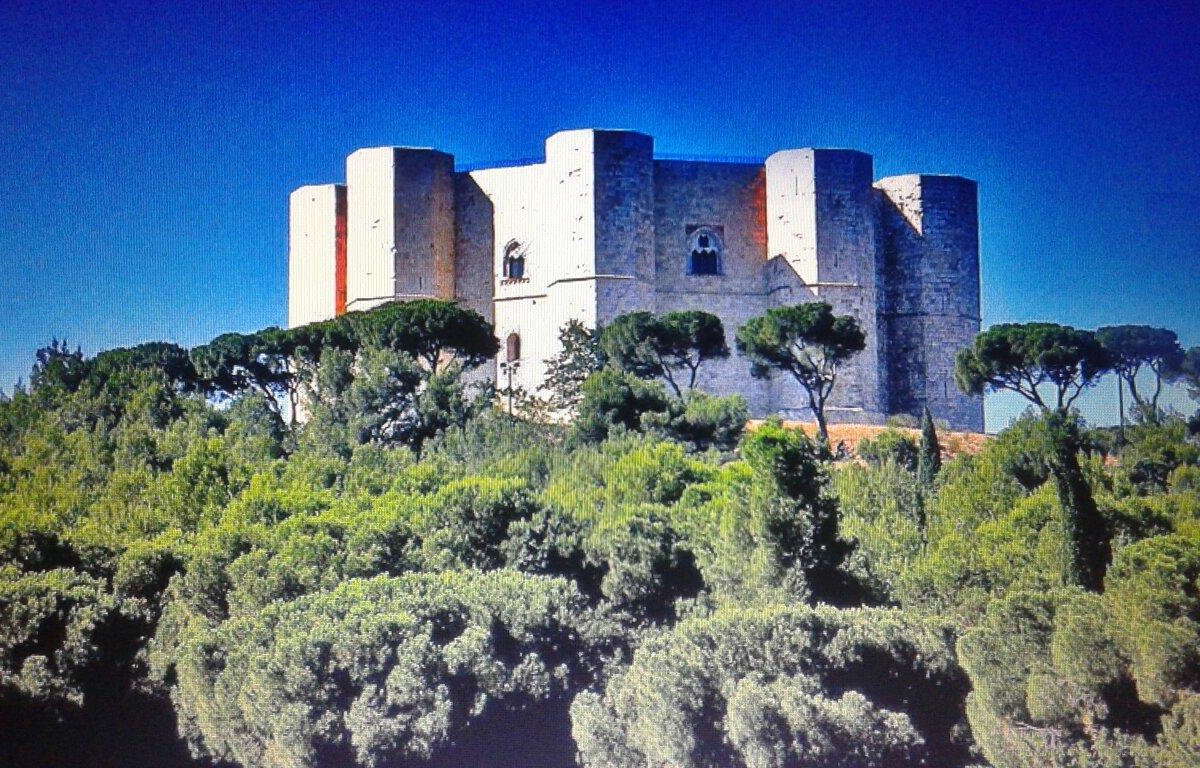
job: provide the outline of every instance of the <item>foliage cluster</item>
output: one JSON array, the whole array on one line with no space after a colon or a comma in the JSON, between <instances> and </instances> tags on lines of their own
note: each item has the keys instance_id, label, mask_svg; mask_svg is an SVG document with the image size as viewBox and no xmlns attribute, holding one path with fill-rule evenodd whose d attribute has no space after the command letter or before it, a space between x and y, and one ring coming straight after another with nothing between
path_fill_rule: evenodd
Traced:
<instances>
[{"instance_id":1,"label":"foliage cluster","mask_svg":"<svg viewBox=\"0 0 1200 768\"><path fill-rule=\"evenodd\" d=\"M167 707L197 764L419 766L489 765L734 767L904 765L1186 766L1200 757L1200 456L1184 420L1165 413L1135 423L1105 459L1087 452L1101 440L1067 412L1033 410L974 455L943 460L931 418L918 441L888 437L864 448L868 461L834 461L825 445L772 421L744 434L745 403L662 386L662 374L613 364L627 352L580 333L580 348L593 362L563 370L584 388L573 426L526 422L492 408L489 392L471 396L463 374L496 350L487 323L437 303L414 303L291 330L221 338L194 351L158 343L88 357L57 342L39 353L30 382L0 406L0 762L31 765L72 762L48 725L37 758L14 751L37 712L65 712L115 761L136 766L130 733L158 728L162 749L143 764L168 765L175 734L147 714ZM1080 577L1079 545L1091 539L1108 548L1091 585ZM701 359L689 340L676 356L650 356L678 374ZM1077 514L1085 490L1102 536ZM1066 371L1070 361L1044 356L1033 362ZM992 359L969 369L1001 377Z\"/></svg>"}]
</instances>

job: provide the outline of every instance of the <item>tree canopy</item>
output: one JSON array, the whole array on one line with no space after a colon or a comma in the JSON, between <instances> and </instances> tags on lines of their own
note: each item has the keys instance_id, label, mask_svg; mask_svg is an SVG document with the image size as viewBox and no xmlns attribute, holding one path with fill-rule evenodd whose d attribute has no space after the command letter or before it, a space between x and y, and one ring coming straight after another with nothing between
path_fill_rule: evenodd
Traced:
<instances>
[{"instance_id":1,"label":"tree canopy","mask_svg":"<svg viewBox=\"0 0 1200 768\"><path fill-rule=\"evenodd\" d=\"M834 316L831 305L825 302L813 302L793 306L772 308L763 316L753 318L738 329L736 340L737 349L751 361L751 374L759 378L768 378L778 371L789 372L805 391L823 440L829 442L825 408L836 382L839 370L851 357L864 349L866 336L852 315Z\"/></svg>"},{"instance_id":2,"label":"tree canopy","mask_svg":"<svg viewBox=\"0 0 1200 768\"><path fill-rule=\"evenodd\" d=\"M1189 348L1170 372L1172 380L1181 380L1188 389L1190 396L1196 399L1200 399L1200 346Z\"/></svg>"},{"instance_id":3,"label":"tree canopy","mask_svg":"<svg viewBox=\"0 0 1200 768\"><path fill-rule=\"evenodd\" d=\"M404 768L616 766L620 768L910 765L1080 768L1179 768L1200 757L1200 449L1183 420L1170 412L1132 427L1124 444L1054 408L1031 411L971 454L951 434L935 480L926 475L937 440L883 431L864 461L836 459L825 445L775 420L747 428L745 400L682 392L611 366L588 376L574 425L516 419L462 380L466 361L449 345L425 358L393 342L409 332L360 337L358 317L219 344L194 357L168 343L86 354L57 341L38 353L30 383L0 400L0 763L35 767L109 762L133 768L395 766ZM306 416L289 424L277 391L246 381L216 393L190 365L266 354L283 349Z\"/></svg>"},{"instance_id":4,"label":"tree canopy","mask_svg":"<svg viewBox=\"0 0 1200 768\"><path fill-rule=\"evenodd\" d=\"M477 313L454 302L430 299L389 303L365 312L351 313L345 317L353 329L361 345L403 352L418 360L433 374L437 374L442 366L453 360L468 369L477 367L496 355L499 345L490 325Z\"/></svg>"},{"instance_id":5,"label":"tree canopy","mask_svg":"<svg viewBox=\"0 0 1200 768\"><path fill-rule=\"evenodd\" d=\"M191 359L207 390L229 397L249 391L255 391L262 395L267 404L282 414L278 399L293 394L293 375L289 365L288 332L273 327L254 333L226 333L191 351Z\"/></svg>"},{"instance_id":6,"label":"tree canopy","mask_svg":"<svg viewBox=\"0 0 1200 768\"><path fill-rule=\"evenodd\" d=\"M955 378L962 392L978 395L988 391L1010 390L1019 394L1041 409L1067 412L1081 393L1111 368L1111 359L1093 332L1051 323L1027 323L1023 324L998 324L977 335L971 347L960 351L956 359ZM1054 397L1046 401L1041 390L1044 384L1054 389Z\"/></svg>"},{"instance_id":7,"label":"tree canopy","mask_svg":"<svg viewBox=\"0 0 1200 768\"><path fill-rule=\"evenodd\" d=\"M657 315L647 312L633 312L618 316L601 332L601 346L608 361L622 369L644 378L664 378L677 396L682 397L683 389L675 379L678 371L687 370L686 389L694 389L699 366L706 360L728 357L730 352L725 340L725 331L719 318L709 313L700 311L675 311Z\"/></svg>"},{"instance_id":8,"label":"tree canopy","mask_svg":"<svg viewBox=\"0 0 1200 768\"><path fill-rule=\"evenodd\" d=\"M1102 590L1104 570L1111 554L1109 525L1101 516L1078 459L1081 443L1078 424L1070 409L1081 393L1112 368L1113 360L1093 332L1050 323L999 324L977 335L971 347L960 352L956 359L955 376L960 389L969 394L1006 390L1018 393L1045 412L1052 451L1048 464L1056 483L1070 543L1070 581L1093 591ZM1054 398L1044 399L1041 387L1053 387Z\"/></svg>"},{"instance_id":9,"label":"tree canopy","mask_svg":"<svg viewBox=\"0 0 1200 768\"><path fill-rule=\"evenodd\" d=\"M1098 328L1095 337L1107 354L1109 366L1117 375L1121 383L1128 388L1140 413L1146 418L1157 419L1159 412L1159 400L1164 382L1172 378L1184 360L1184 354L1175 332L1168 329L1139 325L1120 325ZM1138 376L1143 369L1151 370L1154 380L1154 388L1148 395L1138 388Z\"/></svg>"}]
</instances>

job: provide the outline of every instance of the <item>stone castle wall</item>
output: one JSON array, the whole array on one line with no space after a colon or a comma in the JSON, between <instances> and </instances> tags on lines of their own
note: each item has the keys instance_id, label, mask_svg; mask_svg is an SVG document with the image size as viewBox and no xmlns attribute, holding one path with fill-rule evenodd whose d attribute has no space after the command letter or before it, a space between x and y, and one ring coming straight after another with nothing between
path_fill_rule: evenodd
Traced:
<instances>
[{"instance_id":1,"label":"stone castle wall","mask_svg":"<svg viewBox=\"0 0 1200 768\"><path fill-rule=\"evenodd\" d=\"M366 309L389 300L431 296L448 299L454 298L455 266L455 206L453 156L432 150L389 147L360 149L347 158L347 307L350 311Z\"/></svg>"},{"instance_id":2,"label":"stone castle wall","mask_svg":"<svg viewBox=\"0 0 1200 768\"><path fill-rule=\"evenodd\" d=\"M767 192L768 250L782 260L772 274L774 279L772 304L776 306L820 299L831 304L835 313L855 315L866 334L866 348L848 362L835 388L828 408L830 419L880 423L887 412L885 399L886 371L882 353L886 343L877 314L878 303L877 278L879 258L871 156L854 150L806 150L780 151L766 160ZM780 402L805 402L803 393L793 382L780 378L775 386L775 399Z\"/></svg>"},{"instance_id":3,"label":"stone castle wall","mask_svg":"<svg viewBox=\"0 0 1200 768\"><path fill-rule=\"evenodd\" d=\"M736 328L762 312L765 291L764 266L766 258L765 215L765 176L763 166L754 164L683 161L655 161L654 173L655 233L655 312L703 310L721 317L731 354L728 359L708 361L701 368L697 386L709 392L741 392L756 414L771 411L771 384L749 377L749 363L735 352ZM701 227L711 228L723 238L722 276L688 274L689 234Z\"/></svg>"},{"instance_id":4,"label":"stone castle wall","mask_svg":"<svg viewBox=\"0 0 1200 768\"><path fill-rule=\"evenodd\" d=\"M380 148L357 151L347 160L346 277L349 310L362 309L392 298L453 297L494 323L502 350L491 373L502 387L508 383L505 343L512 333L520 339L520 357L513 383L535 392L545 377L545 361L558 352L557 332L572 318L592 328L628 311L705 310L722 318L731 351L737 327L771 307L821 299L859 319L869 344L841 374L829 412L831 420L879 422L889 413L918 413L925 404L956 427L982 429L982 402L959 394L952 380L953 355L979 331L979 282L975 183L955 177L909 176L873 181L871 156L851 150L787 150L758 163L655 160L651 137L628 131L575 130L549 137L544 163L455 172L452 157L433 150ZM289 323L322 319L328 245L328 213L293 195ZM745 395L754 414L809 418L804 394L789 376L762 382L749 377L749 363L733 351L729 359L705 363L697 385L709 392ZM719 241L720 274L696 274L690 267L694 247ZM507 277L504 264L510 255L523 258L524 274Z\"/></svg>"},{"instance_id":5,"label":"stone castle wall","mask_svg":"<svg viewBox=\"0 0 1200 768\"><path fill-rule=\"evenodd\" d=\"M881 307L890 346L886 360L891 380L889 408L895 412L915 412L927 404L933 414L957 426L976 431L984 429L981 400L960 393L953 381L954 358L959 350L969 345L980 328L980 286L978 240L977 189L974 181L952 176L911 175L882 179L876 185L880 193L877 199L885 238L883 280L886 287Z\"/></svg>"},{"instance_id":6,"label":"stone castle wall","mask_svg":"<svg viewBox=\"0 0 1200 768\"><path fill-rule=\"evenodd\" d=\"M288 323L293 327L333 317L338 311L338 285L339 263L343 279L345 275L345 241L346 189L345 185L327 184L300 187L289 196L289 270L288 285L289 294Z\"/></svg>"}]
</instances>

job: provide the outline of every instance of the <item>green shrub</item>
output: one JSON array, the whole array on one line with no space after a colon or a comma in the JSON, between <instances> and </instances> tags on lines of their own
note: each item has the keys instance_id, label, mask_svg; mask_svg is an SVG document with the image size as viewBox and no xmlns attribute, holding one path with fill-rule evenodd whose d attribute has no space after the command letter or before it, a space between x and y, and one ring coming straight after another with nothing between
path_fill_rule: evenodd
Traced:
<instances>
[{"instance_id":1,"label":"green shrub","mask_svg":"<svg viewBox=\"0 0 1200 768\"><path fill-rule=\"evenodd\" d=\"M857 452L859 457L871 464L878 466L889 461L911 472L915 472L917 468L918 452L917 442L910 436L896 429L886 429L873 438L864 438L858 445Z\"/></svg>"}]
</instances>

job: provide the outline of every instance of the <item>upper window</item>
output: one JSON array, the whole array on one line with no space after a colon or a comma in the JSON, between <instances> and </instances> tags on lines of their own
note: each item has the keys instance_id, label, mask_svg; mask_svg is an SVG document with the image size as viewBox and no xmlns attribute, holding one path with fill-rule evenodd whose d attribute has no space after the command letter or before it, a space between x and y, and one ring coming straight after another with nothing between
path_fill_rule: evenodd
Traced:
<instances>
[{"instance_id":1,"label":"upper window","mask_svg":"<svg viewBox=\"0 0 1200 768\"><path fill-rule=\"evenodd\" d=\"M523 279L525 276L525 266L526 258L524 250L520 243L514 240L509 243L506 247L502 267L504 279Z\"/></svg>"},{"instance_id":2,"label":"upper window","mask_svg":"<svg viewBox=\"0 0 1200 768\"><path fill-rule=\"evenodd\" d=\"M695 275L723 275L723 253L722 232L720 227L698 226L689 228L688 255L688 274Z\"/></svg>"}]
</instances>

